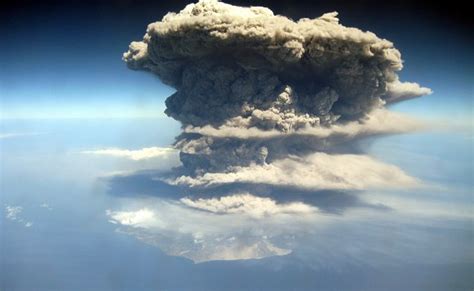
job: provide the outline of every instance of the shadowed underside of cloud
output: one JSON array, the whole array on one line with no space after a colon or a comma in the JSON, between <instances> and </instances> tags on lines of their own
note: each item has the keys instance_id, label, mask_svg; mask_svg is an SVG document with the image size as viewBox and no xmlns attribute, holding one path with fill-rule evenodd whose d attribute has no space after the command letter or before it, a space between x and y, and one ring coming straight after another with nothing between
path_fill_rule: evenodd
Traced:
<instances>
[{"instance_id":1,"label":"shadowed underside of cloud","mask_svg":"<svg viewBox=\"0 0 474 291\"><path fill-rule=\"evenodd\" d=\"M155 171L142 171L139 172L110 176L106 178L109 194L121 198L131 199L148 197L169 200L175 200L188 199L192 200L207 199L219 199L230 195L233 193L252 193L253 196L264 198L268 198L276 203L286 204L294 202L300 202L314 207L325 213L341 215L346 211L355 208L366 208L373 209L388 210L389 208L379 203L367 203L360 199L359 191L340 191L330 190L296 189L290 186L248 183L240 183L218 184L207 187L193 187L174 185L162 181L163 174Z\"/></svg>"},{"instance_id":2,"label":"shadowed underside of cloud","mask_svg":"<svg viewBox=\"0 0 474 291\"><path fill-rule=\"evenodd\" d=\"M144 242L158 247L170 255L185 257L198 263L219 260L260 259L273 256L290 255L296 251L298 256L307 253L312 259L306 258L308 264L316 264L315 268L337 268L349 264L367 264L372 268L384 264L405 263L411 260L444 260L442 255L434 259L432 250L419 249L420 244L424 246L433 239L450 246L444 234L434 239L432 217L436 221L441 217L464 221L470 217L454 213L441 204L435 208L424 200L413 204L411 199L387 197L387 192L379 191L374 194L327 191L298 190L293 187L282 188L274 186L243 183L234 183L196 189L169 185L155 179L156 172L143 172L130 175L111 177L109 183L111 194L124 196L123 208L106 212L111 222L117 225L118 231L131 235ZM435 233L448 230L449 226L437 226ZM390 244L383 243L388 239ZM406 193L407 198L412 195Z\"/></svg>"}]
</instances>

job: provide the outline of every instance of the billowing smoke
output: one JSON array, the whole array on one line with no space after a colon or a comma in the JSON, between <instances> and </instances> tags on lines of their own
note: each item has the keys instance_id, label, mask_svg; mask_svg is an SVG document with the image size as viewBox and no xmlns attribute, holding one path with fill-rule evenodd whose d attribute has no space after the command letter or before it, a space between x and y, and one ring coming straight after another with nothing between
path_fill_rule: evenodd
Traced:
<instances>
[{"instance_id":1,"label":"billowing smoke","mask_svg":"<svg viewBox=\"0 0 474 291\"><path fill-rule=\"evenodd\" d=\"M414 125L381 108L386 104L427 94L432 91L417 84L401 82L397 74L403 67L400 53L390 41L378 37L374 34L341 25L335 11L314 19L302 19L295 21L275 14L265 7L237 7L213 0L202 0L198 3L187 5L182 11L165 15L162 20L149 25L143 41L131 43L123 58L131 69L154 72L164 83L176 88L176 92L166 100L166 114L182 123L184 131L177 139L176 146L179 150L184 173L196 177L211 172L232 173L241 168L250 169L256 165L264 165L293 156L303 157L318 152L336 153L344 148L341 144L356 137L370 134L402 131Z\"/></svg>"}]
</instances>

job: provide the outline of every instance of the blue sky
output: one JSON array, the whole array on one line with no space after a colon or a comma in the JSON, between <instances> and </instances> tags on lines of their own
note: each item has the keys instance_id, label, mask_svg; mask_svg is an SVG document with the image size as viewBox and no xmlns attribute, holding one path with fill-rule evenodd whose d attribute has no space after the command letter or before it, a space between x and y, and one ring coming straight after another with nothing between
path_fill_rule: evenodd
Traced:
<instances>
[{"instance_id":1,"label":"blue sky","mask_svg":"<svg viewBox=\"0 0 474 291\"><path fill-rule=\"evenodd\" d=\"M128 3L123 7L101 3L80 5L75 2L59 2L55 5L25 7L14 10L2 19L5 23L2 27L2 57L0 61L1 118L116 117L154 117L163 116L164 100L174 90L162 84L155 76L141 72L134 72L127 69L121 58L131 40L140 40L148 23L159 20L168 9L181 9L180 3L162 5L145 2L141 6ZM298 17L316 16L323 12L339 9L341 23L372 31L394 42L405 61L405 67L401 74L402 80L414 81L433 89L433 95L395 106L399 110L430 117L469 118L472 112L473 57L470 49L472 42L459 26L446 20L440 21L426 13L409 12L403 19L392 15L381 16L370 10L367 17L362 18L359 10L344 9L344 5L328 4L315 6L313 10L300 9L305 4L296 5Z\"/></svg>"},{"instance_id":2,"label":"blue sky","mask_svg":"<svg viewBox=\"0 0 474 291\"><path fill-rule=\"evenodd\" d=\"M2 117L7 118L94 117L156 117L161 115L164 108L163 100L173 90L160 84L157 78L128 70L121 60L122 53L126 50L131 39L141 37L145 23L136 24L136 32L111 16L99 14L86 10L69 10L67 6L56 9L44 9L43 13L31 13L20 11L9 19L7 31L3 31L2 51L4 55L0 66Z\"/></svg>"}]
</instances>

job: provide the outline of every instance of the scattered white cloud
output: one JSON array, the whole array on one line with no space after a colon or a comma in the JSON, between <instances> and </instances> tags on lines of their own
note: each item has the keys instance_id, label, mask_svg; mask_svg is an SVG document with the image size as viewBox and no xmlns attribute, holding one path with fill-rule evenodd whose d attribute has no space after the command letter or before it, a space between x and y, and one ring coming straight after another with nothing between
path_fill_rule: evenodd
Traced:
<instances>
[{"instance_id":1,"label":"scattered white cloud","mask_svg":"<svg viewBox=\"0 0 474 291\"><path fill-rule=\"evenodd\" d=\"M19 216L23 210L23 207L19 206L11 206L7 205L5 208L6 212L6 218L13 221L17 220Z\"/></svg>"},{"instance_id":2,"label":"scattered white cloud","mask_svg":"<svg viewBox=\"0 0 474 291\"><path fill-rule=\"evenodd\" d=\"M23 225L28 228L32 226L33 226L33 222L25 220L22 215L23 211L23 207L19 206L15 206L7 205L5 207L5 218L8 220L16 222Z\"/></svg>"},{"instance_id":3,"label":"scattered white cloud","mask_svg":"<svg viewBox=\"0 0 474 291\"><path fill-rule=\"evenodd\" d=\"M38 206L41 208L43 208L48 210L52 210L53 208L47 203L43 203Z\"/></svg>"}]
</instances>

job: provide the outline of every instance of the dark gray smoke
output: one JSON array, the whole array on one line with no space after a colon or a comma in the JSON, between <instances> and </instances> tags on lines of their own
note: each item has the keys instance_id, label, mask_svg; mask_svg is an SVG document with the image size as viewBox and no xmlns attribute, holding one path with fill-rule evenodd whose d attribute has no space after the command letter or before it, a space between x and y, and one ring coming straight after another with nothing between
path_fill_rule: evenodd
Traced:
<instances>
[{"instance_id":1,"label":"dark gray smoke","mask_svg":"<svg viewBox=\"0 0 474 291\"><path fill-rule=\"evenodd\" d=\"M327 136L297 133L352 126L356 123L362 122L375 110L386 104L431 93L430 89L421 87L415 83L401 83L396 73L403 68L400 54L390 41L378 38L375 34L340 25L336 12L328 13L316 19L301 19L296 22L262 7L237 7L213 0L202 0L198 3L188 5L178 13L168 13L162 20L149 25L143 41L131 43L123 58L131 69L146 70L156 74L165 83L175 88L176 92L166 100L166 114L181 122L187 131L179 136L176 145L181 151L181 160L186 170L193 175L209 171L227 171L233 167L268 163L289 155L305 155L313 151L327 151L333 144ZM203 129L213 129L223 132L227 129L227 134L207 135ZM242 138L241 131L253 134L251 138ZM344 136L354 137L350 132ZM229 134L229 128L236 134ZM274 138L267 138L269 132Z\"/></svg>"}]
</instances>

